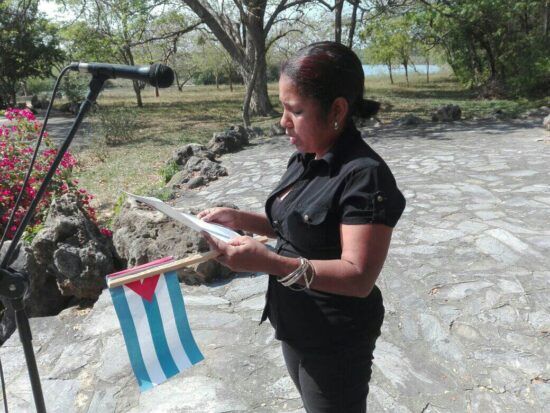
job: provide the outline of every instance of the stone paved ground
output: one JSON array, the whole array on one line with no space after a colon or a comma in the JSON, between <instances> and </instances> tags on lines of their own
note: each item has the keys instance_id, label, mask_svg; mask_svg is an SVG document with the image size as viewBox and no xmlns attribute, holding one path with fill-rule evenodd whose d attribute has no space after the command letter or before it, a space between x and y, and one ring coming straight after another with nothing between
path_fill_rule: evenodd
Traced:
<instances>
[{"instance_id":1,"label":"stone paved ground","mask_svg":"<svg viewBox=\"0 0 550 413\"><path fill-rule=\"evenodd\" d=\"M545 412L550 402L550 187L550 138L539 126L523 121L508 123L465 123L409 129L386 128L370 132L367 141L388 161L409 203L394 233L390 255L378 283L384 295L387 317L376 349L369 401L369 412ZM242 275L232 280L201 287L183 286L191 324L206 361L153 390L140 396L131 376L123 344L108 294L104 293L91 312L68 309L57 317L32 320L38 361L49 410L63 412L302 412L300 399L287 376L279 348L268 325L257 326L267 281L265 275ZM208 206L220 201L230 201L244 209L261 210L266 195L278 179L293 148L280 136L221 159L230 175L178 200L182 206ZM18 340L14 337L0 349L6 375L11 411L32 411L32 402Z\"/></svg>"}]
</instances>

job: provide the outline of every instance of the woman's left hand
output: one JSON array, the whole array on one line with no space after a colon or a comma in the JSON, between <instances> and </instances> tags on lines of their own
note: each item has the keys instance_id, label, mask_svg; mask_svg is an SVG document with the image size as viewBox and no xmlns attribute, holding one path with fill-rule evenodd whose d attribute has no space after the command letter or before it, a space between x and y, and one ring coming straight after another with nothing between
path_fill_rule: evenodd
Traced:
<instances>
[{"instance_id":1,"label":"woman's left hand","mask_svg":"<svg viewBox=\"0 0 550 413\"><path fill-rule=\"evenodd\" d=\"M250 237L244 236L235 238L226 243L216 238L205 232L201 232L212 250L218 252L219 256L214 259L236 272L244 271L251 272L269 272L270 264L276 255L266 248L266 246Z\"/></svg>"}]
</instances>

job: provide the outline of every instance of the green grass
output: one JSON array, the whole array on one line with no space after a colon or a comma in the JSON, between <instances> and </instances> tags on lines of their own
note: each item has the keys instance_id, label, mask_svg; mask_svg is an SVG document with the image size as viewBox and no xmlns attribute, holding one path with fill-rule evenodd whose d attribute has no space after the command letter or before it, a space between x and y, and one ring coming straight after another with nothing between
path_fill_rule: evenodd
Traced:
<instances>
[{"instance_id":1,"label":"green grass","mask_svg":"<svg viewBox=\"0 0 550 413\"><path fill-rule=\"evenodd\" d=\"M524 112L528 108L541 106L549 101L530 101L523 99L513 100L501 99L489 100L479 99L476 91L472 91L467 89L447 73L429 76L431 81L427 84L425 75L417 74L410 76L410 86L406 84L404 76L394 76L395 84L391 85L388 77L368 77L365 84L366 88L366 95L384 103L383 107L391 106L389 110L381 111L379 118L384 122L388 122L408 114L413 114L427 120L431 120L431 114L442 105L455 104L461 107L463 119L484 118L490 116L498 109L502 110L508 117L514 117Z\"/></svg>"},{"instance_id":2,"label":"green grass","mask_svg":"<svg viewBox=\"0 0 550 413\"><path fill-rule=\"evenodd\" d=\"M210 140L214 132L222 131L232 124L241 123L241 108L244 90L241 85L230 91L228 86L188 86L181 92L174 88L160 90L160 96L156 97L153 88L146 88L142 94L144 108L138 109L135 102L135 96L129 82L116 81L117 87L105 89L100 95L98 102L100 108L123 108L136 122L136 136L129 142L107 148L93 147L76 154L81 164L76 174L83 186L96 196L95 205L104 221L108 220L121 191L144 193L158 192L165 183L162 172L175 149L187 143L195 142L205 144ZM368 77L366 81L366 96L383 102L383 110L378 116L384 124L407 114L413 114L429 121L434 110L444 104L456 104L461 106L464 119L487 117L498 108L513 117L529 108L548 104L548 101L505 100L479 100L475 93L466 89L449 75L444 73L432 76L428 84L424 75L414 74L410 76L410 86L406 85L404 76L395 76L395 84L390 84L389 77ZM267 130L278 118L253 118L253 125ZM281 111L277 95L277 84L269 84L269 93L276 110ZM97 133L98 120L96 119L91 133Z\"/></svg>"}]
</instances>

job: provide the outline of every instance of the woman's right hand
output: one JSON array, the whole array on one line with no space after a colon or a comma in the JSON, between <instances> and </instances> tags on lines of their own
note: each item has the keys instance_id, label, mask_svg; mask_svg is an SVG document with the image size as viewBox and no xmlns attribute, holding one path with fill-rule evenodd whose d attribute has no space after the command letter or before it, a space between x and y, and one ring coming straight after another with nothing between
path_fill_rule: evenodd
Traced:
<instances>
[{"instance_id":1,"label":"woman's right hand","mask_svg":"<svg viewBox=\"0 0 550 413\"><path fill-rule=\"evenodd\" d=\"M241 213L241 211L232 208L220 207L216 207L212 208L209 208L198 213L197 217L203 221L222 225L236 230L240 229L241 225L238 218Z\"/></svg>"}]
</instances>

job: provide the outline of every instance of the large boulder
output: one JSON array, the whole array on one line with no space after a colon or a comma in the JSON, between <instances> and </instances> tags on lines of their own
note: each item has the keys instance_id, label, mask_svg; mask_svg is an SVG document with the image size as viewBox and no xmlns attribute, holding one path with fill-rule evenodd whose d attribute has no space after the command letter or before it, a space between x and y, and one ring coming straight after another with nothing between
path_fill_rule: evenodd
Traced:
<instances>
[{"instance_id":1,"label":"large boulder","mask_svg":"<svg viewBox=\"0 0 550 413\"><path fill-rule=\"evenodd\" d=\"M188 144L178 149L173 153L172 160L179 166L184 167L188 160L193 156L207 159L211 161L215 161L215 154L207 149L205 146L198 144Z\"/></svg>"},{"instance_id":2,"label":"large boulder","mask_svg":"<svg viewBox=\"0 0 550 413\"><path fill-rule=\"evenodd\" d=\"M230 128L223 132L214 134L212 139L208 144L207 148L218 156L227 153L236 152L243 149L241 148L249 143L249 132L242 125L232 125Z\"/></svg>"},{"instance_id":3,"label":"large boulder","mask_svg":"<svg viewBox=\"0 0 550 413\"><path fill-rule=\"evenodd\" d=\"M448 104L450 105L445 105L439 108L436 112L432 114L432 122L450 122L460 120L462 115L460 107L457 105Z\"/></svg>"},{"instance_id":4,"label":"large boulder","mask_svg":"<svg viewBox=\"0 0 550 413\"><path fill-rule=\"evenodd\" d=\"M227 169L216 162L209 159L197 156L190 156L185 162L183 168L174 175L166 185L170 189L175 190L188 188L189 189L195 188L206 184L211 181L218 179L221 176L227 176Z\"/></svg>"},{"instance_id":5,"label":"large boulder","mask_svg":"<svg viewBox=\"0 0 550 413\"><path fill-rule=\"evenodd\" d=\"M63 295L86 299L97 299L105 285L105 276L120 268L120 260L114 248L110 238L102 234L96 224L89 219L80 202L74 194L65 194L53 202L43 228L34 239L32 245L33 254L42 269L55 277L59 288Z\"/></svg>"},{"instance_id":6,"label":"large boulder","mask_svg":"<svg viewBox=\"0 0 550 413\"><path fill-rule=\"evenodd\" d=\"M179 259L202 252L208 251L208 246L206 242L197 232L157 211L152 210L147 206L129 198L124 205L120 213L115 220L113 240L117 251L128 267L132 267L164 257L169 256ZM188 284L201 284L206 283L217 277L229 277L230 271L215 261L209 261L196 266L184 268L178 271L179 279Z\"/></svg>"},{"instance_id":7,"label":"large boulder","mask_svg":"<svg viewBox=\"0 0 550 413\"><path fill-rule=\"evenodd\" d=\"M66 194L53 202L43 228L36 236L31 244L21 241L16 249L9 266L27 278L29 285L23 301L27 317L39 317L56 315L75 299L88 301L97 299L105 285L104 276L120 268L120 263L110 239L101 234L96 224L88 218L80 203L74 195ZM3 299L0 311L4 309L0 323L0 344L4 342L15 330L15 319L11 305ZM9 240L3 247L0 256L5 254L10 244Z\"/></svg>"},{"instance_id":8,"label":"large boulder","mask_svg":"<svg viewBox=\"0 0 550 413\"><path fill-rule=\"evenodd\" d=\"M9 267L26 277L28 281L28 287L23 302L27 316L30 317L39 317L55 315L68 306L71 297L64 297L59 290L57 286L56 279L53 275L39 265L34 257L32 249L29 243L22 241L17 246ZM0 307L0 345L12 334L15 329L15 318L12 306L4 298ZM0 253L0 257L4 256L12 241L7 241L2 248Z\"/></svg>"}]
</instances>

